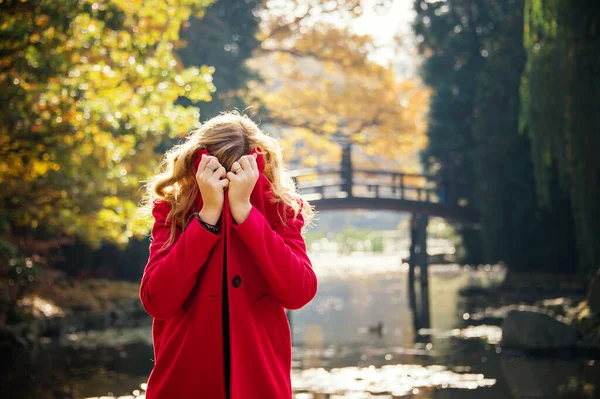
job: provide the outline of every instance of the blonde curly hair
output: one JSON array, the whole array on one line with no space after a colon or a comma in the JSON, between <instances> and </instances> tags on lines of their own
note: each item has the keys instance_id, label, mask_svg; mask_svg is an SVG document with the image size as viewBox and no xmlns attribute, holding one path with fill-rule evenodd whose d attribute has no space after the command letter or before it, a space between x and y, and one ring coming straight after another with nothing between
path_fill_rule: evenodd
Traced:
<instances>
[{"instance_id":1,"label":"blonde curly hair","mask_svg":"<svg viewBox=\"0 0 600 399\"><path fill-rule=\"evenodd\" d=\"M171 245L174 241L177 227L184 228L188 216L193 212L199 191L194 172L194 158L197 151L204 149L217 158L225 170L230 170L233 163L243 156L258 148L265 160L264 173L270 182L273 195L273 202L282 204L281 220L285 224L285 217L291 209L295 218L300 212L308 226L314 218L314 211L308 202L299 195L282 159L282 150L278 141L264 133L247 115L242 115L237 111L222 112L221 114L208 120L187 135L184 142L173 147L167 151L159 167L159 172L144 185L146 194L142 202L143 213L150 213L155 200L159 199L169 203L171 209L166 221L172 221L170 236L166 246Z\"/></svg>"}]
</instances>

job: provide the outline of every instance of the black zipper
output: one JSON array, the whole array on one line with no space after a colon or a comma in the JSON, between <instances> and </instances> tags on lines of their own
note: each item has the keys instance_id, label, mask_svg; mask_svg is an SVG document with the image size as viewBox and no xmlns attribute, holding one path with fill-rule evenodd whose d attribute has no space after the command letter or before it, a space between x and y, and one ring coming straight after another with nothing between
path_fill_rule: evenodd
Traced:
<instances>
[{"instance_id":1,"label":"black zipper","mask_svg":"<svg viewBox=\"0 0 600 399\"><path fill-rule=\"evenodd\" d=\"M228 294L227 256L227 239L225 226L226 220L221 225L224 243L222 291L222 320L223 342L224 369L225 395L226 399L230 399L231 375L230 338L230 322L229 317ZM225 212L223 212L223 218L226 218ZM226 203L225 206L229 206Z\"/></svg>"}]
</instances>

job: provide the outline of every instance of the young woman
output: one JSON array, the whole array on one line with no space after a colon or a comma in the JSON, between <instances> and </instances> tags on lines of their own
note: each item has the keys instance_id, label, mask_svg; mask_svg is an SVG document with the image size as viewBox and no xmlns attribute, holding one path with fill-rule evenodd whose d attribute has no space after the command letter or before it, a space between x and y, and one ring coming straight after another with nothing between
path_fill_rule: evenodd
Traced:
<instances>
[{"instance_id":1,"label":"young woman","mask_svg":"<svg viewBox=\"0 0 600 399\"><path fill-rule=\"evenodd\" d=\"M286 175L278 142L262 132L250 118L236 113L224 113L208 121L188 136L186 142L168 151L163 164L164 171L148 183L148 205L155 219L151 234L150 256L141 282L140 297L145 309L153 318L154 367L149 378L146 395L148 399L200 398L207 399L291 399L291 335L284 309L299 309L308 303L317 293L317 283L301 232L303 226L312 216L311 208L296 192L290 177Z\"/></svg>"}]
</instances>

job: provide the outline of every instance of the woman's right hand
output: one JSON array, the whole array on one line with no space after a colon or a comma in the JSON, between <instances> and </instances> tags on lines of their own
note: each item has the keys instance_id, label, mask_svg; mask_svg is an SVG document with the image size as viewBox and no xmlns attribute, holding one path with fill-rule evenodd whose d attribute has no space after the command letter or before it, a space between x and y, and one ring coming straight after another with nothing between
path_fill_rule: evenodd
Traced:
<instances>
[{"instance_id":1,"label":"woman's right hand","mask_svg":"<svg viewBox=\"0 0 600 399\"><path fill-rule=\"evenodd\" d=\"M230 182L226 177L226 170L218 161L216 157L212 156L202 155L195 177L203 200L203 206L200 212L200 218L205 222L213 225L217 223L221 215L224 202L224 191Z\"/></svg>"}]
</instances>

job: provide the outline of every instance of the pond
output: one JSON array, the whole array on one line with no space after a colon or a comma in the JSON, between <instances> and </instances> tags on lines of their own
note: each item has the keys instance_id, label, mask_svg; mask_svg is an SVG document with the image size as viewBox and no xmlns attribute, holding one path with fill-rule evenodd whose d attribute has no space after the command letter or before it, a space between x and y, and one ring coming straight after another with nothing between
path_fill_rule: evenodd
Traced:
<instances>
[{"instance_id":1,"label":"pond","mask_svg":"<svg viewBox=\"0 0 600 399\"><path fill-rule=\"evenodd\" d=\"M460 290L468 286L485 286L501 281L504 271L497 267L471 269L450 265L430 266L429 312L411 303L408 293L407 270L398 256L365 254L334 257L325 254L312 257L319 279L319 293L308 306L291 314L293 330L293 384L295 399L348 398L489 398L494 399L542 397L573 398L591 398L598 393L594 383L600 376L598 365L592 360L569 356L531 357L504 351L498 344L502 333L497 325L483 324L472 315L499 304L486 302L485 296L471 297L460 296ZM33 385L57 387L51 392L36 393L35 398L137 397L143 394L144 383L152 366L152 353L149 323L138 328L68 333L58 342L48 341L42 347L32 378Z\"/></svg>"}]
</instances>

